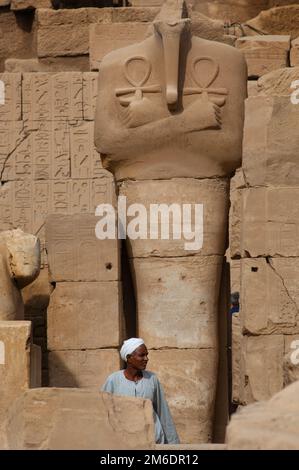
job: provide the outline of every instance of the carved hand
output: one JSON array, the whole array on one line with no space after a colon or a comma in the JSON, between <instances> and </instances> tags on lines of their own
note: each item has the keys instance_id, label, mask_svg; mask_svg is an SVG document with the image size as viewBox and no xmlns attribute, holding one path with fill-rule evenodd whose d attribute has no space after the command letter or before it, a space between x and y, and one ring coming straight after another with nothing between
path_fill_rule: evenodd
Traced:
<instances>
[{"instance_id":1,"label":"carved hand","mask_svg":"<svg viewBox=\"0 0 299 470\"><path fill-rule=\"evenodd\" d=\"M204 92L203 93L200 98L193 103L187 107L182 115L185 131L190 132L194 131L198 131L209 128L216 129L220 129L222 124L221 112L221 108L216 104L209 100L208 93Z\"/></svg>"}]
</instances>

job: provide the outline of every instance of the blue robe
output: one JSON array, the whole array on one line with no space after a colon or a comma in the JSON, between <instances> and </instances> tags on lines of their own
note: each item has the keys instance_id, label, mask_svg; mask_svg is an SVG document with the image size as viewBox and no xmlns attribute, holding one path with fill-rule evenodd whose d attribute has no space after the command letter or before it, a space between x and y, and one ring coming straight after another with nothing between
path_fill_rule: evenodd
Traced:
<instances>
[{"instance_id":1,"label":"blue robe","mask_svg":"<svg viewBox=\"0 0 299 470\"><path fill-rule=\"evenodd\" d=\"M162 387L156 375L149 371L142 371L143 378L137 381L137 382L129 380L125 377L123 369L110 375L107 379L101 390L107 392L117 395L138 397L152 400L155 428L155 437L156 443L163 444L179 444L179 440Z\"/></svg>"}]
</instances>

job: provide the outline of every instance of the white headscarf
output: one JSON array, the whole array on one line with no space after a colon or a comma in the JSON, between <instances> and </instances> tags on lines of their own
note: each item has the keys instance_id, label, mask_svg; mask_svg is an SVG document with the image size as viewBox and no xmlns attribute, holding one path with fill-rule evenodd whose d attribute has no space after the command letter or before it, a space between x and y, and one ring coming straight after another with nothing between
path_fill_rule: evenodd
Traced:
<instances>
[{"instance_id":1,"label":"white headscarf","mask_svg":"<svg viewBox=\"0 0 299 470\"><path fill-rule=\"evenodd\" d=\"M125 361L127 360L127 355L131 354L140 346L145 343L144 342L143 339L139 338L131 338L129 339L124 341L124 342L121 348L120 353L121 358Z\"/></svg>"}]
</instances>

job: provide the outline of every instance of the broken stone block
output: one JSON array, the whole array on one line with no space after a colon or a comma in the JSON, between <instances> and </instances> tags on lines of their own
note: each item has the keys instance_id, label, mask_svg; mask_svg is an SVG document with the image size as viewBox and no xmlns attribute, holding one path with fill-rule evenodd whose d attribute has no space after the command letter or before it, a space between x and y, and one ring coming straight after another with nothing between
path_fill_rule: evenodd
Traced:
<instances>
[{"instance_id":1,"label":"broken stone block","mask_svg":"<svg viewBox=\"0 0 299 470\"><path fill-rule=\"evenodd\" d=\"M299 413L298 404L299 381L278 393L266 402L258 403L246 407L232 416L232 420L228 426L226 442L229 450L298 450L299 433L298 428Z\"/></svg>"},{"instance_id":2,"label":"broken stone block","mask_svg":"<svg viewBox=\"0 0 299 470\"><path fill-rule=\"evenodd\" d=\"M292 88L292 83L298 79L299 75L299 67L285 67L287 68L278 69L265 75L258 80L257 83L258 94L261 95L273 96L274 95L283 95L290 96L294 92L295 88Z\"/></svg>"},{"instance_id":3,"label":"broken stone block","mask_svg":"<svg viewBox=\"0 0 299 470\"><path fill-rule=\"evenodd\" d=\"M22 117L22 109L21 86L21 82L22 78L20 73L0 73L0 121L20 121Z\"/></svg>"},{"instance_id":4,"label":"broken stone block","mask_svg":"<svg viewBox=\"0 0 299 470\"><path fill-rule=\"evenodd\" d=\"M211 417L213 413L216 388L214 376L211 372L212 370L217 374L217 355L215 351L206 349L171 349L167 350L149 350L149 369L156 373L164 389L165 393L176 427L181 443L206 443L211 441L212 435L212 426Z\"/></svg>"},{"instance_id":5,"label":"broken stone block","mask_svg":"<svg viewBox=\"0 0 299 470\"><path fill-rule=\"evenodd\" d=\"M251 334L293 334L299 331L299 315L298 311L299 301L299 291L296 280L298 275L299 267L299 258L268 258L268 261L262 257L257 259L243 259L241 262L241 275L242 279L241 294L241 316L243 329Z\"/></svg>"},{"instance_id":6,"label":"broken stone block","mask_svg":"<svg viewBox=\"0 0 299 470\"><path fill-rule=\"evenodd\" d=\"M248 67L248 77L259 77L276 69L288 66L288 56L290 48L290 36L285 36L271 35L269 36L248 36L239 38L235 43L236 47L244 53Z\"/></svg>"},{"instance_id":7,"label":"broken stone block","mask_svg":"<svg viewBox=\"0 0 299 470\"><path fill-rule=\"evenodd\" d=\"M65 9L60 10L42 9L37 9L37 20L38 24L37 33L37 49L38 57L75 56L89 53L89 25L92 23L110 23L112 20L112 9L106 8L81 8L69 10Z\"/></svg>"},{"instance_id":8,"label":"broken stone block","mask_svg":"<svg viewBox=\"0 0 299 470\"><path fill-rule=\"evenodd\" d=\"M46 8L52 8L52 5L51 0L11 0L11 10L16 10L14 11L31 9Z\"/></svg>"},{"instance_id":9,"label":"broken stone block","mask_svg":"<svg viewBox=\"0 0 299 470\"><path fill-rule=\"evenodd\" d=\"M64 350L50 352L48 357L49 365L49 387L68 387L91 388L99 390L110 374L120 369L120 357L117 349L92 349L88 350Z\"/></svg>"},{"instance_id":10,"label":"broken stone block","mask_svg":"<svg viewBox=\"0 0 299 470\"><path fill-rule=\"evenodd\" d=\"M94 215L88 214L76 214L72 216L58 215L48 216L46 223L46 240L48 256L50 275L51 280L56 282L69 281L114 281L119 280L119 244L118 240L100 240L96 237L95 230L98 219Z\"/></svg>"},{"instance_id":11,"label":"broken stone block","mask_svg":"<svg viewBox=\"0 0 299 470\"><path fill-rule=\"evenodd\" d=\"M218 298L222 261L222 256L215 256L201 257L197 256L181 258L179 265L176 258L135 258L131 261L133 265L134 281L137 290L138 334L142 337L149 348L159 348L163 347L172 348L215 348L217 325ZM146 286L150 286L151 296L141 295Z\"/></svg>"},{"instance_id":12,"label":"broken stone block","mask_svg":"<svg viewBox=\"0 0 299 470\"><path fill-rule=\"evenodd\" d=\"M82 283L74 282L57 283L54 291L51 296L50 303L47 313L47 328L48 350L75 349L92 349L118 347L120 343L122 297L120 282L86 282Z\"/></svg>"},{"instance_id":13,"label":"broken stone block","mask_svg":"<svg viewBox=\"0 0 299 470\"><path fill-rule=\"evenodd\" d=\"M299 186L298 147L298 141L299 137L298 130L299 106L292 104L289 96L258 96L247 99L246 106L243 147L243 169L246 181L251 186L263 186L267 185L282 186Z\"/></svg>"},{"instance_id":14,"label":"broken stone block","mask_svg":"<svg viewBox=\"0 0 299 470\"><path fill-rule=\"evenodd\" d=\"M23 74L23 117L24 121L58 121L83 120L83 91L82 74L79 72L63 72L58 74L35 73Z\"/></svg>"},{"instance_id":15,"label":"broken stone block","mask_svg":"<svg viewBox=\"0 0 299 470\"><path fill-rule=\"evenodd\" d=\"M19 398L11 409L5 431L7 437L9 449L46 450L73 450L152 449L154 445L154 427L152 405L150 400L131 397L121 397L96 391L69 389L42 388L27 391Z\"/></svg>"},{"instance_id":16,"label":"broken stone block","mask_svg":"<svg viewBox=\"0 0 299 470\"><path fill-rule=\"evenodd\" d=\"M267 335L246 337L245 348L245 376L243 377L244 383L244 403L247 404L257 401L266 400L270 398L276 393L283 389L283 367L284 345L284 339L283 335Z\"/></svg>"},{"instance_id":17,"label":"broken stone block","mask_svg":"<svg viewBox=\"0 0 299 470\"><path fill-rule=\"evenodd\" d=\"M268 8L268 0L229 0L229 2L226 0L200 0L202 1L194 0L193 3L193 8L195 11L199 11L204 14L211 18L215 18L233 22L244 22L249 19L254 17L262 10Z\"/></svg>"},{"instance_id":18,"label":"broken stone block","mask_svg":"<svg viewBox=\"0 0 299 470\"><path fill-rule=\"evenodd\" d=\"M260 12L258 16L247 21L245 27L246 34L257 34L250 26L264 35L291 35L292 40L299 36L299 5L286 5L284 6L280 6L263 11ZM289 0L288 3L292 3Z\"/></svg>"},{"instance_id":19,"label":"broken stone block","mask_svg":"<svg viewBox=\"0 0 299 470\"><path fill-rule=\"evenodd\" d=\"M0 421L2 422L9 408L16 398L20 396L24 391L30 387L30 361L31 339L31 322L21 321L0 321Z\"/></svg>"},{"instance_id":20,"label":"broken stone block","mask_svg":"<svg viewBox=\"0 0 299 470\"><path fill-rule=\"evenodd\" d=\"M135 43L144 39L145 39L148 28L151 23L140 23L129 22L125 23L101 24L90 24L90 44L89 48L90 58L90 70L98 70L100 62L105 55L112 51Z\"/></svg>"}]
</instances>

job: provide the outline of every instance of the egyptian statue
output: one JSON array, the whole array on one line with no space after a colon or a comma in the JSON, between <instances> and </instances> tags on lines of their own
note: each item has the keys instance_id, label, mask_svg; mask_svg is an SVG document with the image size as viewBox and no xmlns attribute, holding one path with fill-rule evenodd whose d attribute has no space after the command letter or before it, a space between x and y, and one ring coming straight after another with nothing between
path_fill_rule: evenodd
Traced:
<instances>
[{"instance_id":1,"label":"egyptian statue","mask_svg":"<svg viewBox=\"0 0 299 470\"><path fill-rule=\"evenodd\" d=\"M192 34L192 23L185 3L180 0L169 0L164 3L145 40L112 52L103 58L99 68L98 91L95 126L95 145L101 155L104 167L114 174L120 196L125 196L127 207L141 204L147 209L156 204L179 205L197 205L201 207L202 243L191 245L186 250L186 241L200 224L195 217L189 216L189 231L184 239L175 236L163 237L128 237L126 242L135 292L137 315L137 335L143 338L149 350L149 368L158 374L166 390L181 442L210 442L212 431L218 360L218 332L217 325L219 294L222 268L227 241L227 225L229 202L229 181L236 168L241 165L244 109L247 85L247 71L243 54L228 44L207 40ZM165 221L160 218L156 224L156 234L163 232Z\"/></svg>"}]
</instances>

